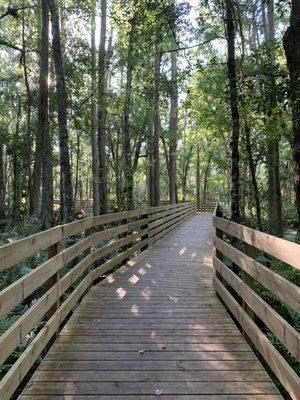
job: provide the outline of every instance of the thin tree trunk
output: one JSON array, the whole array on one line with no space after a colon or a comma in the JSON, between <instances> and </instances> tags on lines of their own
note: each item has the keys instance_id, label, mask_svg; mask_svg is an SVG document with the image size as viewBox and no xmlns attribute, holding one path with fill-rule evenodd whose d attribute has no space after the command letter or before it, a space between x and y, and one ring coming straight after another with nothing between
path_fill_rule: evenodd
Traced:
<instances>
[{"instance_id":1,"label":"thin tree trunk","mask_svg":"<svg viewBox=\"0 0 300 400\"><path fill-rule=\"evenodd\" d=\"M21 165L21 161L19 155L20 128L21 108L21 103L19 99L19 103L18 106L18 110L16 118L16 124L15 133L13 141L13 150L14 150L12 159L13 179L13 197L12 214L12 218L15 222L19 221L21 216L20 212L21 204L21 190L20 183L21 169L22 169Z\"/></svg>"},{"instance_id":2,"label":"thin tree trunk","mask_svg":"<svg viewBox=\"0 0 300 400\"><path fill-rule=\"evenodd\" d=\"M292 148L294 168L294 180L296 196L296 206L298 221L298 230L297 239L300 243L300 105L299 101L300 95L300 2L297 0L292 0L292 5L290 21L290 26L287 30L284 37L283 42L290 79L290 96L292 112L293 130Z\"/></svg>"},{"instance_id":3,"label":"thin tree trunk","mask_svg":"<svg viewBox=\"0 0 300 400\"><path fill-rule=\"evenodd\" d=\"M73 204L76 204L76 202L78 194L78 190L80 189L79 174L79 170L80 152L80 136L79 131L77 131L76 150L76 159L75 178L75 182L74 197Z\"/></svg>"},{"instance_id":4,"label":"thin tree trunk","mask_svg":"<svg viewBox=\"0 0 300 400\"><path fill-rule=\"evenodd\" d=\"M101 0L101 26L100 33L99 54L98 77L98 136L99 158L99 200L100 214L105 214L108 210L108 201L107 174L106 145L106 102L107 80L107 75L106 70L107 66L106 41L106 31L107 7L106 0Z\"/></svg>"},{"instance_id":5,"label":"thin tree trunk","mask_svg":"<svg viewBox=\"0 0 300 400\"><path fill-rule=\"evenodd\" d=\"M38 114L38 126L39 136L41 139L42 156L41 165L42 187L41 210L41 224L43 229L51 228L53 216L53 171L52 148L52 141L49 129L49 112L48 108L49 104L49 90L48 86L49 66L49 10L46 0L41 0L41 15L42 13L41 24L40 59L39 95ZM36 182L38 182L40 178L36 178Z\"/></svg>"},{"instance_id":6,"label":"thin tree trunk","mask_svg":"<svg viewBox=\"0 0 300 400\"><path fill-rule=\"evenodd\" d=\"M154 65L154 90L153 97L154 119L153 147L153 202L154 206L159 206L160 202L160 159L159 150L160 128L159 101L159 86L160 80L161 58L161 53L156 46L156 51Z\"/></svg>"},{"instance_id":7,"label":"thin tree trunk","mask_svg":"<svg viewBox=\"0 0 300 400\"><path fill-rule=\"evenodd\" d=\"M271 97L270 102L267 106L267 120L268 122L266 126L267 130L267 160L268 182L268 223L270 231L275 235L282 236L282 205L280 181L279 150L279 143L280 141L278 133L276 133L276 116L274 116L274 110L276 107L276 99ZM266 42L271 54L271 63L274 68L275 66L274 52L275 30L274 0L271 0L267 7L267 25L265 29L266 33ZM274 77L270 77L270 86L273 93L276 92L276 82Z\"/></svg>"},{"instance_id":8,"label":"thin tree trunk","mask_svg":"<svg viewBox=\"0 0 300 400\"><path fill-rule=\"evenodd\" d=\"M93 8L92 13L93 13L91 21L91 106L91 130L92 156L93 196L93 211L94 215L99 215L100 213L99 185L99 152L98 143L97 120L97 112L96 97L97 99L96 91L97 87L96 54L96 39L95 41L96 27L95 15L96 9L96 1L94 0L92 6Z\"/></svg>"},{"instance_id":9,"label":"thin tree trunk","mask_svg":"<svg viewBox=\"0 0 300 400\"><path fill-rule=\"evenodd\" d=\"M252 153L251 140L251 134L250 127L247 123L245 126L245 135L246 149L248 160L249 167L251 176L251 180L253 188L253 193L255 201L257 219L258 227L261 231L262 227L261 218L261 214L260 199L258 186L256 176L256 170L254 162Z\"/></svg>"},{"instance_id":10,"label":"thin tree trunk","mask_svg":"<svg viewBox=\"0 0 300 400\"><path fill-rule=\"evenodd\" d=\"M207 163L207 165L204 172L203 187L203 193L202 200L203 198L203 203L205 203L207 199L208 187L208 181L210 176L211 162L211 157L210 154Z\"/></svg>"},{"instance_id":11,"label":"thin tree trunk","mask_svg":"<svg viewBox=\"0 0 300 400\"><path fill-rule=\"evenodd\" d=\"M200 147L198 143L197 146L197 152L196 169L196 192L197 206L197 210L200 211Z\"/></svg>"},{"instance_id":12,"label":"thin tree trunk","mask_svg":"<svg viewBox=\"0 0 300 400\"><path fill-rule=\"evenodd\" d=\"M126 196L127 208L129 210L133 209L134 205L133 194L133 176L131 154L131 145L130 122L131 101L132 89L132 80L134 64L133 61L133 50L135 31L135 22L133 17L129 34L129 40L127 56L126 83L125 94L124 117L124 123L123 127L124 137L124 162L125 184L125 192Z\"/></svg>"},{"instance_id":13,"label":"thin tree trunk","mask_svg":"<svg viewBox=\"0 0 300 400\"><path fill-rule=\"evenodd\" d=\"M191 144L189 148L188 154L186 159L185 162L183 174L182 179L182 201L184 202L186 199L186 195L187 179L190 163L191 158L193 149L193 145Z\"/></svg>"},{"instance_id":14,"label":"thin tree trunk","mask_svg":"<svg viewBox=\"0 0 300 400\"><path fill-rule=\"evenodd\" d=\"M58 113L59 140L60 156L60 186L61 218L63 222L70 222L72 219L73 204L70 161L69 152L68 148L69 144L67 124L67 101L66 88L62 56L60 35L59 18L55 2L55 0L46 0L51 14L52 34L52 44L55 68L56 76L57 111Z\"/></svg>"},{"instance_id":15,"label":"thin tree trunk","mask_svg":"<svg viewBox=\"0 0 300 400\"><path fill-rule=\"evenodd\" d=\"M230 93L230 104L232 120L232 133L230 142L231 152L231 219L237 223L240 219L240 210L239 205L240 201L239 162L239 147L240 125L240 120L238 106L238 96L236 72L235 47L235 37L234 14L234 6L232 0L226 0L226 22L227 32L228 54L227 62Z\"/></svg>"},{"instance_id":16,"label":"thin tree trunk","mask_svg":"<svg viewBox=\"0 0 300 400\"><path fill-rule=\"evenodd\" d=\"M24 171L26 176L25 181L27 182L26 187L26 196L29 202L29 210L32 214L32 192L31 169L31 149L32 141L31 137L32 133L31 124L32 97L31 92L29 81L27 61L26 52L25 24L25 9L23 8L22 13L22 50L23 48L22 57L22 61L24 76L25 85L27 98L26 105L26 129L25 142L24 149L25 147L24 156ZM26 7L24 0L23 0L23 7Z\"/></svg>"},{"instance_id":17,"label":"thin tree trunk","mask_svg":"<svg viewBox=\"0 0 300 400\"><path fill-rule=\"evenodd\" d=\"M169 166L168 170L169 174L169 199L171 204L176 204L176 194L177 176L176 169L177 149L178 109L178 99L177 76L177 53L172 51L171 56L171 71L172 87L170 103L171 103L170 111L169 132L170 137L169 152Z\"/></svg>"},{"instance_id":18,"label":"thin tree trunk","mask_svg":"<svg viewBox=\"0 0 300 400\"><path fill-rule=\"evenodd\" d=\"M5 172L4 153L4 146L1 140L3 139L1 137L0 139L0 219L4 219L5 217Z\"/></svg>"},{"instance_id":19,"label":"thin tree trunk","mask_svg":"<svg viewBox=\"0 0 300 400\"><path fill-rule=\"evenodd\" d=\"M147 189L148 197L148 203L152 208L154 205L154 183L153 162L153 108L153 93L152 93L149 110L148 113L147 134L147 143L148 165L147 175L148 179L148 191Z\"/></svg>"}]
</instances>

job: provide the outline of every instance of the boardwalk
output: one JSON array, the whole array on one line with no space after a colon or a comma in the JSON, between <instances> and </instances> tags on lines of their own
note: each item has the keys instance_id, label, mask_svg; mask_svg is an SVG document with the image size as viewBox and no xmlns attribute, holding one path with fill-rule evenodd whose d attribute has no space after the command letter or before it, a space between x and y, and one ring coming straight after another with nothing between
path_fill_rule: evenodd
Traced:
<instances>
[{"instance_id":1,"label":"boardwalk","mask_svg":"<svg viewBox=\"0 0 300 400\"><path fill-rule=\"evenodd\" d=\"M277 400L282 398L276 388L218 299L212 286L212 214L200 213L148 249L126 267L119 270L91 289L68 322L54 345L19 398L23 400L61 400L98 400L151 399L164 398L177 400L230 400Z\"/></svg>"}]
</instances>

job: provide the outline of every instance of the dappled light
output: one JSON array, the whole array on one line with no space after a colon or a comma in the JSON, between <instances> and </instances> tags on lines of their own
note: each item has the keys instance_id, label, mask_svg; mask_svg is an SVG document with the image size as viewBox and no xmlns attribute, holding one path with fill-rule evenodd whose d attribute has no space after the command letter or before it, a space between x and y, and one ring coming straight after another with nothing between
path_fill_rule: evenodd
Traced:
<instances>
[{"instance_id":1,"label":"dappled light","mask_svg":"<svg viewBox=\"0 0 300 400\"><path fill-rule=\"evenodd\" d=\"M119 299L123 299L127 292L126 290L121 287L117 289L116 292L117 296Z\"/></svg>"}]
</instances>

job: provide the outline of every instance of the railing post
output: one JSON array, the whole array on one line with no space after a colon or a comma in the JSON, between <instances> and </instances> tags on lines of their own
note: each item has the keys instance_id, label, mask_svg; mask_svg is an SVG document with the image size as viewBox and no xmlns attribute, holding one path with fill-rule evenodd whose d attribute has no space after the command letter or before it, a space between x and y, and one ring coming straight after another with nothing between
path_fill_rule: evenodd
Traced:
<instances>
[{"instance_id":1,"label":"railing post","mask_svg":"<svg viewBox=\"0 0 300 400\"><path fill-rule=\"evenodd\" d=\"M148 206L148 211L146 215L145 213L145 217L147 220L145 224L146 225L141 226L140 229L142 230L147 229L147 233L143 236L141 237L141 241L149 239L148 238L149 231L148 233L149 225L149 208ZM148 241L141 249L141 251L143 251L147 249L148 247Z\"/></svg>"},{"instance_id":2,"label":"railing post","mask_svg":"<svg viewBox=\"0 0 300 400\"><path fill-rule=\"evenodd\" d=\"M48 259L52 258L58 254L59 243L54 243L54 244L48 247ZM59 275L59 271L49 278L47 282L47 286L49 289L58 283L59 279L60 279ZM58 309L59 307L59 299L57 299L57 300L49 310L48 309L47 316L48 321ZM49 349L57 337L59 332L59 330L57 330L48 343L47 348Z\"/></svg>"},{"instance_id":3,"label":"railing post","mask_svg":"<svg viewBox=\"0 0 300 400\"><path fill-rule=\"evenodd\" d=\"M244 253L248 256L254 259L255 259L256 255L256 248L246 243L244 243ZM252 290L254 286L254 280L247 272L243 271L242 272L242 279ZM246 313L249 315L251 319L254 319L254 313L253 311L248 305L245 301L242 301L242 306Z\"/></svg>"},{"instance_id":4,"label":"railing post","mask_svg":"<svg viewBox=\"0 0 300 400\"><path fill-rule=\"evenodd\" d=\"M223 240L223 231L217 228L215 230L215 235L217 239ZM216 258L217 258L222 262L224 261L224 257L222 252L220 250L216 249ZM223 283L223 278L221 274L217 271L216 272L216 277L217 277L219 281Z\"/></svg>"}]
</instances>

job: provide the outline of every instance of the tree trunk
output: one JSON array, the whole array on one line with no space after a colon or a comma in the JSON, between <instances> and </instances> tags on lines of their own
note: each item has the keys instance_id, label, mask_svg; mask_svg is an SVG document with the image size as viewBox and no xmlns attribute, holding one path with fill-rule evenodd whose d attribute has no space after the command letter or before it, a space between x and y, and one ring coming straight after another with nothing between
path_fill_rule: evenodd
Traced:
<instances>
[{"instance_id":1,"label":"tree trunk","mask_svg":"<svg viewBox=\"0 0 300 400\"><path fill-rule=\"evenodd\" d=\"M49 112L48 108L49 104L49 90L48 86L49 66L49 10L46 0L41 0L42 20L40 55L40 67L39 90L38 121L38 130L41 138L42 154L41 168L42 180L41 216L41 224L43 229L49 229L53 224L53 170L52 147L52 139L49 130Z\"/></svg>"},{"instance_id":2,"label":"tree trunk","mask_svg":"<svg viewBox=\"0 0 300 400\"><path fill-rule=\"evenodd\" d=\"M190 163L191 158L193 149L193 144L191 144L189 148L188 154L186 160L185 159L184 169L182 177L182 201L184 202L186 199L186 195L187 179Z\"/></svg>"},{"instance_id":3,"label":"tree trunk","mask_svg":"<svg viewBox=\"0 0 300 400\"><path fill-rule=\"evenodd\" d=\"M4 146L2 142L2 138L0 136L0 219L4 219L5 217L5 172L4 167L5 169L4 156Z\"/></svg>"},{"instance_id":4,"label":"tree trunk","mask_svg":"<svg viewBox=\"0 0 300 400\"><path fill-rule=\"evenodd\" d=\"M175 51L171 53L171 77L172 81L171 88L170 110L169 133L169 166L168 170L169 174L169 199L171 204L176 204L176 192L177 178L176 169L177 149L178 109L178 99L177 76L177 54Z\"/></svg>"},{"instance_id":5,"label":"tree trunk","mask_svg":"<svg viewBox=\"0 0 300 400\"><path fill-rule=\"evenodd\" d=\"M104 214L108 212L108 201L107 172L106 147L106 102L107 80L107 75L106 70L107 66L106 41L106 31L107 7L106 0L101 0L101 26L100 33L99 54L98 77L98 136L99 158L99 198L100 214Z\"/></svg>"},{"instance_id":6,"label":"tree trunk","mask_svg":"<svg viewBox=\"0 0 300 400\"><path fill-rule=\"evenodd\" d=\"M237 223L240 219L240 210L239 206L240 200L239 164L239 147L240 125L240 120L238 106L238 96L236 72L235 47L235 37L234 14L234 6L232 0L226 0L226 22L227 32L228 54L227 62L228 70L228 76L230 92L230 104L232 120L232 133L230 142L231 152L231 219Z\"/></svg>"},{"instance_id":7,"label":"tree trunk","mask_svg":"<svg viewBox=\"0 0 300 400\"><path fill-rule=\"evenodd\" d=\"M18 106L18 110L16 118L16 123L15 134L13 140L13 154L12 158L13 180L13 197L12 214L12 218L15 222L19 221L21 216L20 212L21 204L21 194L20 179L22 167L21 162L19 155L19 150L20 130L21 108L21 103L19 99L19 103Z\"/></svg>"},{"instance_id":8,"label":"tree trunk","mask_svg":"<svg viewBox=\"0 0 300 400\"><path fill-rule=\"evenodd\" d=\"M125 184L125 190L127 206L127 210L131 210L134 206L133 193L133 176L131 154L131 145L130 122L131 101L132 89L132 78L134 65L133 60L133 50L135 31L135 22L133 17L131 22L131 26L129 34L129 40L127 56L126 83L125 94L124 117L123 131L124 137L124 162Z\"/></svg>"},{"instance_id":9,"label":"tree trunk","mask_svg":"<svg viewBox=\"0 0 300 400\"><path fill-rule=\"evenodd\" d=\"M196 170L196 192L197 210L200 211L200 147L198 143L197 145L197 153Z\"/></svg>"},{"instance_id":10,"label":"tree trunk","mask_svg":"<svg viewBox=\"0 0 300 400\"><path fill-rule=\"evenodd\" d=\"M276 99L271 97L270 102L267 106L267 160L268 182L268 221L269 229L274 235L282 236L282 206L280 180L279 151L279 141L280 143L279 135L275 132L279 130L276 126L276 116L274 116L274 110L276 107ZM266 42L271 54L271 65L275 67L274 51L275 29L274 0L271 0L267 7L267 24L265 29L266 33ZM276 82L274 77L270 77L270 87L272 92L276 93Z\"/></svg>"},{"instance_id":11,"label":"tree trunk","mask_svg":"<svg viewBox=\"0 0 300 400\"><path fill-rule=\"evenodd\" d=\"M92 6L93 8L92 13L93 13L91 21L91 87L91 105L90 103L91 111L91 133L92 155L93 196L93 215L100 215L99 183L99 151L98 144L97 121L97 112L96 97L97 99L96 91L97 87L96 68L96 42L95 38L96 28L95 14L96 6L96 1L94 0Z\"/></svg>"},{"instance_id":12,"label":"tree trunk","mask_svg":"<svg viewBox=\"0 0 300 400\"><path fill-rule=\"evenodd\" d=\"M61 220L64 222L70 222L72 219L73 204L72 197L72 192L71 173L69 151L68 147L69 145L67 123L67 100L65 79L63 65L61 46L59 20L58 12L56 7L55 0L46 0L51 14L52 34L52 45L56 76L56 87L57 103L58 121L59 137L60 159L60 184Z\"/></svg>"},{"instance_id":13,"label":"tree trunk","mask_svg":"<svg viewBox=\"0 0 300 400\"><path fill-rule=\"evenodd\" d=\"M202 200L203 198L203 203L205 203L207 199L208 187L208 181L210 176L211 164L211 157L210 154L207 163L207 165L204 172L203 187L203 193Z\"/></svg>"},{"instance_id":14,"label":"tree trunk","mask_svg":"<svg viewBox=\"0 0 300 400\"><path fill-rule=\"evenodd\" d=\"M151 93L150 105L149 108L148 112L147 131L147 144L148 166L147 174L148 186L148 191L147 189L148 197L148 203L152 208L154 205L154 184L153 161L153 108L153 93Z\"/></svg>"},{"instance_id":15,"label":"tree trunk","mask_svg":"<svg viewBox=\"0 0 300 400\"><path fill-rule=\"evenodd\" d=\"M160 159L159 150L160 128L159 101L159 86L160 80L161 58L161 53L156 46L156 51L154 65L154 90L153 97L154 119L153 147L153 202L154 206L159 206L160 202Z\"/></svg>"},{"instance_id":16,"label":"tree trunk","mask_svg":"<svg viewBox=\"0 0 300 400\"><path fill-rule=\"evenodd\" d=\"M283 42L290 78L290 96L292 112L293 130L292 149L293 153L294 173L294 180L296 196L296 205L298 221L298 231L297 240L300 241L300 104L299 100L300 96L300 2L297 0L292 0L292 5L290 21L290 26L287 30L284 37Z\"/></svg>"},{"instance_id":17,"label":"tree trunk","mask_svg":"<svg viewBox=\"0 0 300 400\"><path fill-rule=\"evenodd\" d=\"M245 126L245 135L246 149L248 160L249 167L251 176L251 180L253 188L253 193L255 201L257 219L258 227L261 231L262 227L261 220L261 216L260 199L258 186L256 176L256 170L254 162L252 153L251 140L251 134L250 127L247 123Z\"/></svg>"},{"instance_id":18,"label":"tree trunk","mask_svg":"<svg viewBox=\"0 0 300 400\"><path fill-rule=\"evenodd\" d=\"M26 185L26 197L29 202L29 210L32 214L32 192L31 169L31 151L32 141L31 134L32 136L31 122L32 96L29 81L27 62L26 49L25 26L25 9L23 8L22 12L22 47L23 51L22 56L22 61L24 76L25 85L27 98L26 105L26 131L24 147L24 169ZM24 0L23 1L23 7L25 6Z\"/></svg>"}]
</instances>

